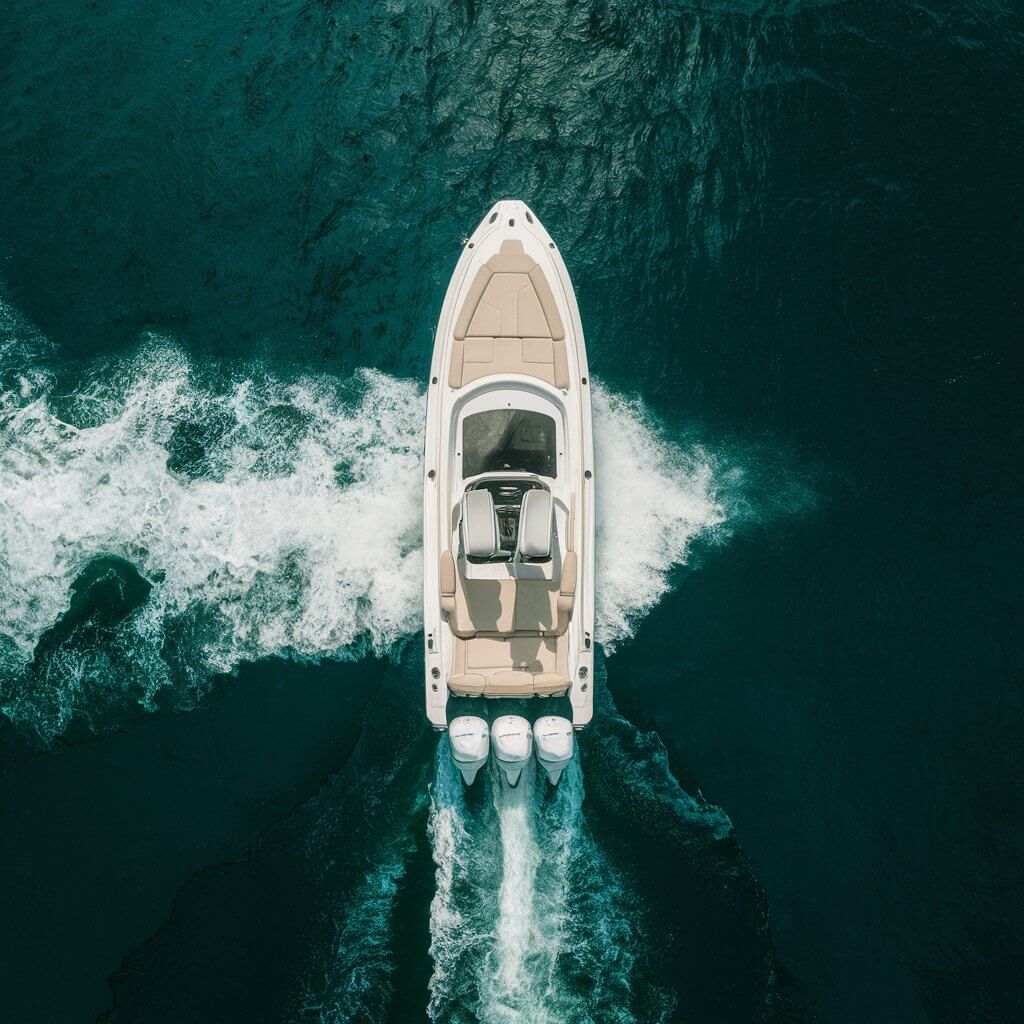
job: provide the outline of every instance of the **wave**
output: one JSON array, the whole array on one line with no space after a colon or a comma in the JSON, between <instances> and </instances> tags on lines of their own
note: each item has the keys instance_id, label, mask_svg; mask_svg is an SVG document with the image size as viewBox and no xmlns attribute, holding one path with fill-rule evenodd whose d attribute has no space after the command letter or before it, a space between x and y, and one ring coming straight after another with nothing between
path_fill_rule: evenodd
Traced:
<instances>
[{"instance_id":1,"label":"wave","mask_svg":"<svg viewBox=\"0 0 1024 1024\"><path fill-rule=\"evenodd\" d=\"M382 863L367 874L340 912L341 925L331 962L327 985L320 991L309 990L297 1011L296 1019L306 1024L334 1024L341 1021L375 1021L384 1019L394 990L393 922L398 891L406 869L407 851L393 847L384 851Z\"/></svg>"},{"instance_id":2,"label":"wave","mask_svg":"<svg viewBox=\"0 0 1024 1024\"><path fill-rule=\"evenodd\" d=\"M212 673L228 672L241 662L275 655L314 658L384 650L414 630L419 606L421 551L418 506L423 398L417 384L365 369L343 383L322 375L286 381L267 375L205 377L178 348L153 339L132 360L95 366L69 397L26 389L4 395L0 472L0 635L0 670L5 676L3 711L50 736L62 731L88 686L102 678L148 704L159 687L175 684L193 695ZM133 565L153 585L148 599L112 629L101 650L68 642L30 673L40 640L68 610L74 584L93 560L113 555Z\"/></svg>"},{"instance_id":3,"label":"wave","mask_svg":"<svg viewBox=\"0 0 1024 1024\"><path fill-rule=\"evenodd\" d=\"M288 378L251 367L198 364L169 340L149 336L133 356L69 368L39 354L40 339L24 341L24 330L10 317L1 324L0 504L0 710L48 740L64 732L76 716L99 721L122 704L153 708L163 693L179 708L190 707L205 694L212 675L270 656L317 659L387 652L418 629L422 556L419 506L424 394L417 382L364 368L345 381L321 374ZM686 562L695 539L723 536L729 517L715 460L702 447L673 445L641 403L599 387L594 392L598 474L610 484L598 490L598 626L606 648L624 640L670 587L672 568ZM149 584L145 599L86 612L78 625L67 619L78 592L90 589L91 570L119 561ZM132 589L122 570L107 572L113 590Z\"/></svg>"},{"instance_id":4,"label":"wave","mask_svg":"<svg viewBox=\"0 0 1024 1024\"><path fill-rule=\"evenodd\" d=\"M738 504L735 492L739 476L700 443L681 444L670 439L641 400L617 395L599 385L593 388L597 490L596 614L600 642L607 651L632 635L639 622L671 588L671 571L687 562L695 541L720 541L728 536L729 525Z\"/></svg>"}]
</instances>

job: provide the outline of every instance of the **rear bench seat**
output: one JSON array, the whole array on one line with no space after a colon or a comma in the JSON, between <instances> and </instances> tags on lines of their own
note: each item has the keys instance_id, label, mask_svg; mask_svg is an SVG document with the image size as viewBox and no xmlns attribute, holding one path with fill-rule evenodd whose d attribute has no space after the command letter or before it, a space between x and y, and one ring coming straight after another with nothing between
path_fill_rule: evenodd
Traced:
<instances>
[{"instance_id":1,"label":"rear bench seat","mask_svg":"<svg viewBox=\"0 0 1024 1024\"><path fill-rule=\"evenodd\" d=\"M456 319L453 331L453 346L448 386L459 388L481 377L499 373L517 373L535 377L560 388L569 387L569 377L564 327L549 283L542 269L524 250L520 240L506 240L498 253L479 268Z\"/></svg>"},{"instance_id":2,"label":"rear bench seat","mask_svg":"<svg viewBox=\"0 0 1024 1024\"><path fill-rule=\"evenodd\" d=\"M462 580L450 550L441 557L441 602L455 637L455 657L449 687L453 692L466 694L505 695L553 694L563 692L569 685L567 670L568 641L565 636L573 606L576 586L577 560L574 552L565 553L560 580Z\"/></svg>"},{"instance_id":3,"label":"rear bench seat","mask_svg":"<svg viewBox=\"0 0 1024 1024\"><path fill-rule=\"evenodd\" d=\"M456 638L453 673L448 686L454 693L511 696L549 695L564 692L569 686L567 671L567 637L550 636L476 637L469 639Z\"/></svg>"}]
</instances>

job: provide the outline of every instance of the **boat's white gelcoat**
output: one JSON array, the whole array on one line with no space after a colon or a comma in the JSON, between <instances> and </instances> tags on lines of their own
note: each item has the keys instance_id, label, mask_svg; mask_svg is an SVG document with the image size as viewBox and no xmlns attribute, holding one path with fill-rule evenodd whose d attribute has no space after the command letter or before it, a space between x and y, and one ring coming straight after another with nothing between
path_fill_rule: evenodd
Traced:
<instances>
[{"instance_id":1,"label":"boat's white gelcoat","mask_svg":"<svg viewBox=\"0 0 1024 1024\"><path fill-rule=\"evenodd\" d=\"M568 671L573 725L579 729L591 721L593 702L594 588L594 476L589 373L578 307L568 273L559 251L536 216L522 201L497 202L464 245L447 291L438 323L428 389L424 471L424 617L426 712L431 723L440 730L447 727L448 680L452 671L453 637L440 602L439 557L444 549L457 549L458 507L465 485L460 472L461 422L467 412L506 407L542 410L556 419L559 466L557 478L543 480L555 498L557 535L563 539L572 508L572 547L578 558L577 596L568 629ZM454 321L478 269L509 239L516 239L545 272L564 326L570 386L563 391L539 379L519 374L493 374L455 389L448 386ZM502 564L474 565L475 575L503 574L509 571ZM525 570L545 571L540 565Z\"/></svg>"}]
</instances>

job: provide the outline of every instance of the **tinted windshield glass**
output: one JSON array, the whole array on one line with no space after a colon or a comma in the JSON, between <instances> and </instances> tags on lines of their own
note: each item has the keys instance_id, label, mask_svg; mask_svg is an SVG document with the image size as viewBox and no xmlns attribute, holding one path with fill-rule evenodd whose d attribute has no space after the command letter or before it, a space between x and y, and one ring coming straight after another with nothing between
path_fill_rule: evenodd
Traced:
<instances>
[{"instance_id":1,"label":"tinted windshield glass","mask_svg":"<svg viewBox=\"0 0 1024 1024\"><path fill-rule=\"evenodd\" d=\"M476 413L465 418L463 426L463 477L470 477L482 473L508 471L533 473L552 478L556 476L556 430L554 418L541 413L506 409Z\"/></svg>"}]
</instances>

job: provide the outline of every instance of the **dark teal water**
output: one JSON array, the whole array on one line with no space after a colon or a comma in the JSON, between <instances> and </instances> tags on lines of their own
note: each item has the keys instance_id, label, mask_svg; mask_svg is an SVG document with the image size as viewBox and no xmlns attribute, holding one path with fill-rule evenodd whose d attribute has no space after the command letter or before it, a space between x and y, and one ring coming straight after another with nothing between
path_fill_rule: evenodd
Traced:
<instances>
[{"instance_id":1,"label":"dark teal water","mask_svg":"<svg viewBox=\"0 0 1024 1024\"><path fill-rule=\"evenodd\" d=\"M12 1L0 20L0 990L4 1019L21 1022L634 1021L1015 1021L1024 1013L1022 888L1021 396L1024 20L1012 4L671 4L557 3L188 5ZM527 789L518 803L460 791L422 721L417 629L422 391L439 306L462 239L500 197L525 198L558 241L574 279L597 382L601 659L599 718L582 740L579 768L554 795ZM513 868L528 915L508 914L495 895Z\"/></svg>"}]
</instances>

